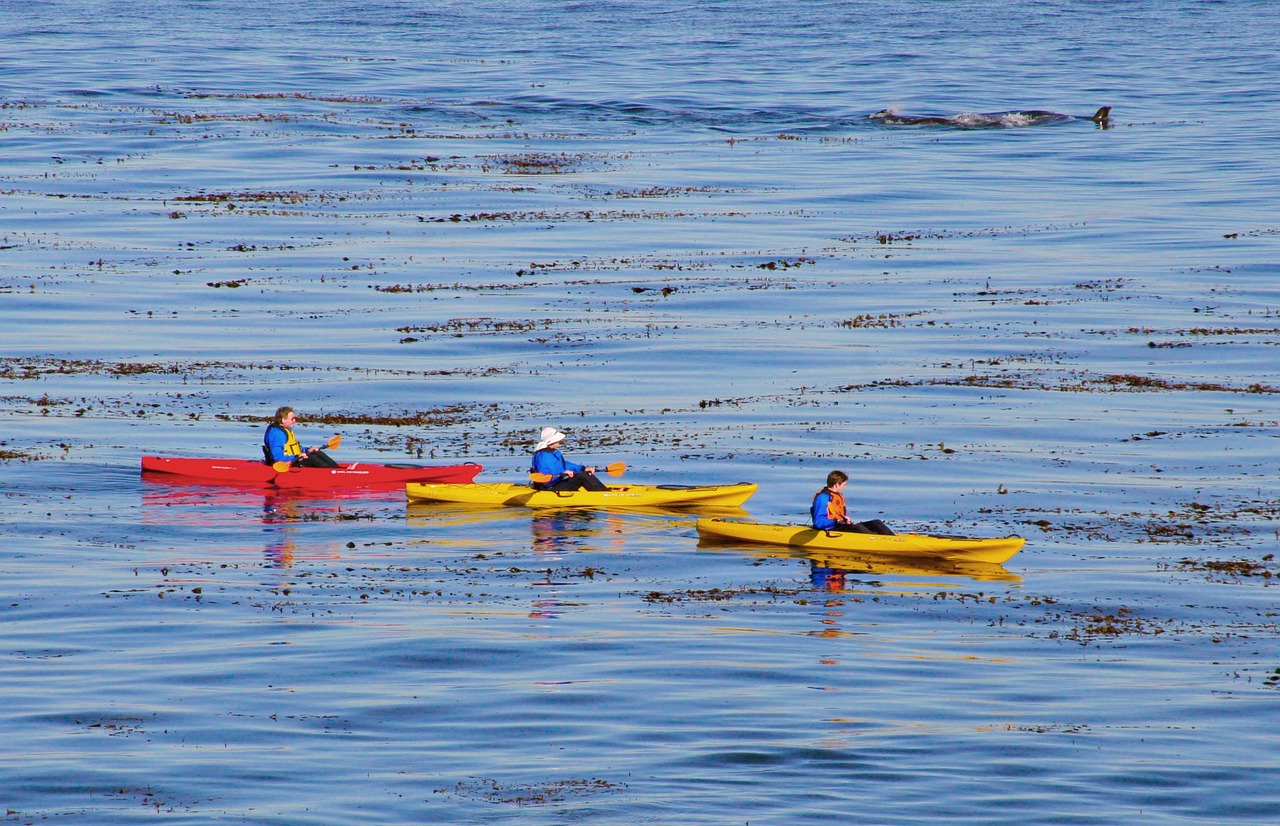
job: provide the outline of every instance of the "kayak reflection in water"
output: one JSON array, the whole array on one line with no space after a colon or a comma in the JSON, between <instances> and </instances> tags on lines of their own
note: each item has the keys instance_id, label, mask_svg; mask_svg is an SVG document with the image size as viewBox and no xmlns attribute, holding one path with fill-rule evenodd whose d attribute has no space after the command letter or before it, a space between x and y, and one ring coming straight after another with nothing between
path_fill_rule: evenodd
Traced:
<instances>
[{"instance_id":1,"label":"kayak reflection in water","mask_svg":"<svg viewBox=\"0 0 1280 826\"><path fill-rule=\"evenodd\" d=\"M842 569L829 567L810 559L810 570L811 582L816 589L832 591L844 591L847 586L846 576L848 572Z\"/></svg>"},{"instance_id":2,"label":"kayak reflection in water","mask_svg":"<svg viewBox=\"0 0 1280 826\"><path fill-rule=\"evenodd\" d=\"M530 470L533 486L540 490L568 491L581 489L595 491L607 491L607 486L594 475L596 469L566 460L560 450L566 438L565 434L551 426L541 428L538 442L534 449Z\"/></svg>"},{"instance_id":3,"label":"kayak reflection in water","mask_svg":"<svg viewBox=\"0 0 1280 826\"><path fill-rule=\"evenodd\" d=\"M892 535L895 533L879 518L855 523L850 520L847 514L845 500L843 492L848 480L848 475L838 469L828 474L826 486L815 495L811 508L812 523L813 527L820 530Z\"/></svg>"},{"instance_id":4,"label":"kayak reflection in water","mask_svg":"<svg viewBox=\"0 0 1280 826\"><path fill-rule=\"evenodd\" d=\"M319 447L302 448L292 430L297 418L295 411L290 406L281 406L277 411L265 430L263 446L264 459L267 464L287 462L300 467L335 468L340 465Z\"/></svg>"}]
</instances>

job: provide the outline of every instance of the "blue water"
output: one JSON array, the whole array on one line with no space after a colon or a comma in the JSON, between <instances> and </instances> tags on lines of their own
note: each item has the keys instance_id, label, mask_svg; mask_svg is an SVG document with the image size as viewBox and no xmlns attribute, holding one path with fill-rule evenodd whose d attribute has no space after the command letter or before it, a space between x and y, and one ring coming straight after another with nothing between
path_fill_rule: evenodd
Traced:
<instances>
[{"instance_id":1,"label":"blue water","mask_svg":"<svg viewBox=\"0 0 1280 826\"><path fill-rule=\"evenodd\" d=\"M90 2L0 3L0 760L2 823L932 823L1275 823L1280 658L1273 586L1280 529L1274 437L1280 422L1280 187L1275 4L1263 2L572 2ZM139 477L141 455L255 457L265 419L282 403L297 407L304 441L342 432L344 460L482 462L481 482L521 478L539 426L565 429L571 459L626 462L628 481L760 484L749 517L796 523L831 468L849 471L851 509L906 530L1028 537L1026 549L1002 566L931 565L699 544L690 513L543 513L408 505L401 493L314 496L165 484ZM867 115L1051 111L1084 117L1112 105L1110 129L1080 119L983 129L887 125Z\"/></svg>"}]
</instances>

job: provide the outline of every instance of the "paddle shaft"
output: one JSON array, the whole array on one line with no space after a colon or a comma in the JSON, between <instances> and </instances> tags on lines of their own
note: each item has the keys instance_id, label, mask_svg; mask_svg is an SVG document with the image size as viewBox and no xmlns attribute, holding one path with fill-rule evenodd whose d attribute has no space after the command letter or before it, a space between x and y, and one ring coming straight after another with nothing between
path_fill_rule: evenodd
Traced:
<instances>
[{"instance_id":1,"label":"paddle shaft","mask_svg":"<svg viewBox=\"0 0 1280 826\"><path fill-rule=\"evenodd\" d=\"M616 477L623 475L626 469L626 462L619 461L610 464L600 469L612 476ZM554 477L549 474L530 472L529 477L532 482L537 483L545 483L551 481Z\"/></svg>"}]
</instances>

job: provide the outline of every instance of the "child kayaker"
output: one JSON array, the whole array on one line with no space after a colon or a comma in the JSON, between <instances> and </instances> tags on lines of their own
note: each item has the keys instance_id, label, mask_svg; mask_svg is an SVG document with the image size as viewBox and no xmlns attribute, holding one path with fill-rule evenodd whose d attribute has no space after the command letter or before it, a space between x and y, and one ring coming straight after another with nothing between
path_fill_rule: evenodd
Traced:
<instances>
[{"instance_id":1,"label":"child kayaker","mask_svg":"<svg viewBox=\"0 0 1280 826\"><path fill-rule=\"evenodd\" d=\"M845 500L843 493L848 480L848 475L837 469L828 474L826 486L815 495L811 507L812 526L820 530L892 535L895 533L879 518L855 523L850 520L847 514Z\"/></svg>"},{"instance_id":2,"label":"child kayaker","mask_svg":"<svg viewBox=\"0 0 1280 826\"><path fill-rule=\"evenodd\" d=\"M301 467L335 468L340 466L319 447L302 448L292 430L297 418L295 411L290 406L281 406L277 411L267 427L264 435L263 450L265 462L270 465L279 462L288 462Z\"/></svg>"},{"instance_id":3,"label":"child kayaker","mask_svg":"<svg viewBox=\"0 0 1280 826\"><path fill-rule=\"evenodd\" d=\"M566 438L565 434L552 427L548 426L541 428L531 463L530 474L539 478L530 479L534 487L541 490L569 491L582 489L597 491L607 490L607 486L594 475L596 469L566 460L560 450ZM542 477L551 477L543 482Z\"/></svg>"}]
</instances>

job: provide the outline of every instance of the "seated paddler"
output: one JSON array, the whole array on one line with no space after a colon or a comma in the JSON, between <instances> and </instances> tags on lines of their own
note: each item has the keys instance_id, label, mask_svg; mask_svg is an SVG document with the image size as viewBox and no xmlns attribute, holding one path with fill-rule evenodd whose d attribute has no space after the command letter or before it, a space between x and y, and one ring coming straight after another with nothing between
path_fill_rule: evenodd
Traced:
<instances>
[{"instance_id":1,"label":"seated paddler","mask_svg":"<svg viewBox=\"0 0 1280 826\"><path fill-rule=\"evenodd\" d=\"M826 486L814 496L811 507L812 526L818 530L893 535L894 533L885 523L878 519L854 522L847 515L844 490L848 481L848 475L838 469L828 474Z\"/></svg>"},{"instance_id":2,"label":"seated paddler","mask_svg":"<svg viewBox=\"0 0 1280 826\"><path fill-rule=\"evenodd\" d=\"M295 412L290 406L282 406L277 411L265 431L263 445L264 460L268 464L286 462L299 467L336 468L340 465L319 447L302 447L292 430L298 418Z\"/></svg>"},{"instance_id":3,"label":"seated paddler","mask_svg":"<svg viewBox=\"0 0 1280 826\"><path fill-rule=\"evenodd\" d=\"M595 476L596 468L579 464L566 459L561 450L567 436L552 426L541 428L530 466L530 482L536 489L560 491L585 490L600 491L607 490L607 486Z\"/></svg>"}]
</instances>

